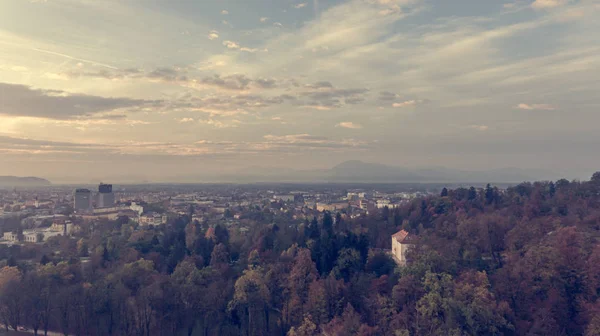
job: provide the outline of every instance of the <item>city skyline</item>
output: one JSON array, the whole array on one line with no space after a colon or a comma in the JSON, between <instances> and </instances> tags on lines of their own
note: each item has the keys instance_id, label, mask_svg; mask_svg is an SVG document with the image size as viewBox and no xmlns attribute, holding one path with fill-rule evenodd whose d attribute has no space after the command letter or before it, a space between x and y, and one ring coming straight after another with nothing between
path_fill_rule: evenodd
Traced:
<instances>
[{"instance_id":1,"label":"city skyline","mask_svg":"<svg viewBox=\"0 0 600 336\"><path fill-rule=\"evenodd\" d=\"M597 131L600 81L599 2L594 0L466 1L401 0L299 1L221 1L207 2L47 0L4 0L0 5L0 157L0 175L37 176L62 182L112 179L116 176L138 176L153 181L164 181L175 175L195 176L234 173L256 166L304 170L327 169L345 161L356 159L395 166L418 167L442 166L465 170L486 170L505 167L551 170L568 178L588 177L600 167L596 149L600 136Z\"/></svg>"}]
</instances>

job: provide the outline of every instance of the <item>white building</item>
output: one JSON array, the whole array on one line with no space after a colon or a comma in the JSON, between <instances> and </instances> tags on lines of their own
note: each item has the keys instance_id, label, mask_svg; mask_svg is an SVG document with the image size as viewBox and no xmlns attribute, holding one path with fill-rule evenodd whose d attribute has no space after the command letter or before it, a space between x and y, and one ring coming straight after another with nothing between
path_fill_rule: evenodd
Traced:
<instances>
[{"instance_id":1,"label":"white building","mask_svg":"<svg viewBox=\"0 0 600 336\"><path fill-rule=\"evenodd\" d=\"M139 223L141 226L166 224L168 219L166 215L162 215L157 213L152 213L144 215L143 215L139 217Z\"/></svg>"},{"instance_id":2,"label":"white building","mask_svg":"<svg viewBox=\"0 0 600 336\"><path fill-rule=\"evenodd\" d=\"M402 230L392 235L392 251L391 251L395 261L402 266L406 265L407 261L406 255L408 250L414 246L414 236L410 235L407 231Z\"/></svg>"},{"instance_id":3,"label":"white building","mask_svg":"<svg viewBox=\"0 0 600 336\"><path fill-rule=\"evenodd\" d=\"M143 206L136 204L138 203L132 202L130 209L138 213L138 216L141 216L144 210Z\"/></svg>"},{"instance_id":4,"label":"white building","mask_svg":"<svg viewBox=\"0 0 600 336\"><path fill-rule=\"evenodd\" d=\"M69 235L75 229L72 223L59 224L57 223L48 228L27 230L23 230L23 241L25 242L34 243L46 241L48 238L65 234ZM11 232L5 232L3 236L4 240L15 242L19 241L18 235Z\"/></svg>"},{"instance_id":5,"label":"white building","mask_svg":"<svg viewBox=\"0 0 600 336\"><path fill-rule=\"evenodd\" d=\"M378 209L382 209L386 207L390 209L394 209L399 207L401 205L397 203L391 203L391 201L386 199L382 199L377 201L376 206Z\"/></svg>"}]
</instances>

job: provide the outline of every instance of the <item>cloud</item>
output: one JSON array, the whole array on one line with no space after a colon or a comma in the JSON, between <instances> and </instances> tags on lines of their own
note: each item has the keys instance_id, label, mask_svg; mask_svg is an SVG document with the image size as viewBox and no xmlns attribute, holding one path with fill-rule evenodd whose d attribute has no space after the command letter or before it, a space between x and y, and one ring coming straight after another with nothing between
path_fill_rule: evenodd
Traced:
<instances>
[{"instance_id":1,"label":"cloud","mask_svg":"<svg viewBox=\"0 0 600 336\"><path fill-rule=\"evenodd\" d=\"M189 118L185 117L187 118L182 118L177 121L180 123L189 123L194 122L194 119L193 118Z\"/></svg>"},{"instance_id":2,"label":"cloud","mask_svg":"<svg viewBox=\"0 0 600 336\"><path fill-rule=\"evenodd\" d=\"M555 107L551 106L553 105L545 104L529 104L521 103L516 106L517 109L528 110L555 110Z\"/></svg>"},{"instance_id":3,"label":"cloud","mask_svg":"<svg viewBox=\"0 0 600 336\"><path fill-rule=\"evenodd\" d=\"M468 125L467 128L479 131L486 131L490 128L486 125Z\"/></svg>"},{"instance_id":4,"label":"cloud","mask_svg":"<svg viewBox=\"0 0 600 336\"><path fill-rule=\"evenodd\" d=\"M275 88L277 84L277 81L273 79L260 78L255 80L254 79L254 83L261 88Z\"/></svg>"},{"instance_id":5,"label":"cloud","mask_svg":"<svg viewBox=\"0 0 600 336\"><path fill-rule=\"evenodd\" d=\"M367 2L380 8L378 14L383 16L392 14L401 13L402 11L402 7L410 5L415 5L413 4L420 2L417 0L367 0Z\"/></svg>"},{"instance_id":6,"label":"cloud","mask_svg":"<svg viewBox=\"0 0 600 336\"><path fill-rule=\"evenodd\" d=\"M278 136L269 134L264 136L265 142L259 144L261 148L266 149L270 148L271 149L277 148L284 149L294 148L317 149L333 149L356 148L364 148L368 147L368 143L363 141L358 141L354 139L348 139L334 140L326 137L307 134L297 134Z\"/></svg>"},{"instance_id":7,"label":"cloud","mask_svg":"<svg viewBox=\"0 0 600 336\"><path fill-rule=\"evenodd\" d=\"M293 9L294 8L298 9L303 8L307 6L307 3L298 3L300 4L293 5Z\"/></svg>"},{"instance_id":8,"label":"cloud","mask_svg":"<svg viewBox=\"0 0 600 336\"><path fill-rule=\"evenodd\" d=\"M273 26L281 28L282 27L283 27L282 23L278 22L274 22L276 23L273 23Z\"/></svg>"},{"instance_id":9,"label":"cloud","mask_svg":"<svg viewBox=\"0 0 600 336\"><path fill-rule=\"evenodd\" d=\"M395 100L398 96L397 94L387 91L383 91L379 93L379 100L383 100L387 101L391 100Z\"/></svg>"},{"instance_id":10,"label":"cloud","mask_svg":"<svg viewBox=\"0 0 600 336\"><path fill-rule=\"evenodd\" d=\"M232 41L226 40L224 42L223 40L223 45L227 47L229 49L240 49L240 45L237 43Z\"/></svg>"},{"instance_id":11,"label":"cloud","mask_svg":"<svg viewBox=\"0 0 600 336\"><path fill-rule=\"evenodd\" d=\"M219 38L219 34L218 31L214 30L211 30L208 35L208 37L210 40L214 40Z\"/></svg>"},{"instance_id":12,"label":"cloud","mask_svg":"<svg viewBox=\"0 0 600 336\"><path fill-rule=\"evenodd\" d=\"M221 13L223 15L227 15L230 13L226 10L222 10Z\"/></svg>"},{"instance_id":13,"label":"cloud","mask_svg":"<svg viewBox=\"0 0 600 336\"><path fill-rule=\"evenodd\" d=\"M298 101L293 104L308 108L322 110L329 110L342 107L345 104L357 104L365 101L365 97L369 90L365 88L354 88L346 89L336 88L330 81L321 81L309 84L303 86L309 90L300 91L299 96L309 100Z\"/></svg>"},{"instance_id":14,"label":"cloud","mask_svg":"<svg viewBox=\"0 0 600 336\"><path fill-rule=\"evenodd\" d=\"M317 89L328 88L333 88L333 86L331 82L325 81L320 81L313 84L306 84L305 86L309 88Z\"/></svg>"},{"instance_id":15,"label":"cloud","mask_svg":"<svg viewBox=\"0 0 600 336\"><path fill-rule=\"evenodd\" d=\"M150 79L156 79L166 81L187 81L188 79L185 73L184 69L177 68L161 67L163 68L158 68L146 74L146 77Z\"/></svg>"},{"instance_id":16,"label":"cloud","mask_svg":"<svg viewBox=\"0 0 600 336\"><path fill-rule=\"evenodd\" d=\"M363 128L362 125L351 122L341 122L335 125L338 127L350 129L359 129Z\"/></svg>"},{"instance_id":17,"label":"cloud","mask_svg":"<svg viewBox=\"0 0 600 336\"><path fill-rule=\"evenodd\" d=\"M91 78L113 80L122 80L132 78L139 78L149 75L143 73L142 70L134 68L116 69L103 69L92 71L86 71L79 65L73 69L59 73L49 72L44 73L43 77L56 80L67 80L86 77ZM157 68L157 72L163 71L164 68Z\"/></svg>"},{"instance_id":18,"label":"cloud","mask_svg":"<svg viewBox=\"0 0 600 336\"><path fill-rule=\"evenodd\" d=\"M207 77L203 78L201 82L204 84L207 84L230 90L244 90L248 89L250 84L253 80L241 74L231 75L222 77L218 75L215 75L211 77Z\"/></svg>"},{"instance_id":19,"label":"cloud","mask_svg":"<svg viewBox=\"0 0 600 336\"><path fill-rule=\"evenodd\" d=\"M426 102L423 100L408 100L406 101L405 101L397 103L393 103L392 106L393 107L397 108L412 107Z\"/></svg>"},{"instance_id":20,"label":"cloud","mask_svg":"<svg viewBox=\"0 0 600 336\"><path fill-rule=\"evenodd\" d=\"M553 8L561 6L568 4L570 0L536 0L531 4L532 8L537 9L546 9Z\"/></svg>"},{"instance_id":21,"label":"cloud","mask_svg":"<svg viewBox=\"0 0 600 336\"><path fill-rule=\"evenodd\" d=\"M258 51L258 49L257 48L253 48L243 47L241 46L236 42L228 40L224 40L226 41L223 41L223 45L227 47L229 49L238 50L253 53Z\"/></svg>"},{"instance_id":22,"label":"cloud","mask_svg":"<svg viewBox=\"0 0 600 336\"><path fill-rule=\"evenodd\" d=\"M199 120L198 123L208 125L217 128L235 128L239 126L238 123L240 122L235 120L231 123L227 123L222 121L217 120L210 118L212 119L204 120Z\"/></svg>"},{"instance_id":23,"label":"cloud","mask_svg":"<svg viewBox=\"0 0 600 336\"><path fill-rule=\"evenodd\" d=\"M64 91L56 90L48 90L34 89L28 86L3 83L0 83L0 115L21 116L55 119L86 118L90 118L99 114L125 108L134 108L158 103L158 101L152 101L124 98L108 98L97 96L78 94L72 94Z\"/></svg>"},{"instance_id":24,"label":"cloud","mask_svg":"<svg viewBox=\"0 0 600 336\"><path fill-rule=\"evenodd\" d=\"M262 17L258 20L263 23L268 21L270 19L267 17Z\"/></svg>"}]
</instances>

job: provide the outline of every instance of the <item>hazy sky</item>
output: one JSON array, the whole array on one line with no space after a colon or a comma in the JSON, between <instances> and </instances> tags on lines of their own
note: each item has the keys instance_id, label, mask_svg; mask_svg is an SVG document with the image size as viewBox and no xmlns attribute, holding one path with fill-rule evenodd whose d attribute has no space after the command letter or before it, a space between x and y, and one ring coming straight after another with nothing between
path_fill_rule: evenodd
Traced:
<instances>
[{"instance_id":1,"label":"hazy sky","mask_svg":"<svg viewBox=\"0 0 600 336\"><path fill-rule=\"evenodd\" d=\"M576 178L600 169L600 0L361 0L339 1L317 0L0 0L0 175L35 175L61 181L104 179L117 176L166 181L175 176L196 176L257 166L307 169L329 167L350 159L406 166L442 166L465 169L511 167L552 169Z\"/></svg>"}]
</instances>

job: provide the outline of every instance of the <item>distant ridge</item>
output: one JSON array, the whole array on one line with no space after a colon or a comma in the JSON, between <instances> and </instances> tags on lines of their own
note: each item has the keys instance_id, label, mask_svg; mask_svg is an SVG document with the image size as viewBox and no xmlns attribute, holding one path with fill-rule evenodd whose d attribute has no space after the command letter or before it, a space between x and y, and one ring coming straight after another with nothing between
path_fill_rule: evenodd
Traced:
<instances>
[{"instance_id":1,"label":"distant ridge","mask_svg":"<svg viewBox=\"0 0 600 336\"><path fill-rule=\"evenodd\" d=\"M551 172L540 170L533 170L513 168L504 168L481 171L466 171L441 167L411 168L392 166L381 164L369 163L357 160L343 162L332 168L329 172L328 180L339 182L359 181L366 182L429 182L433 183L456 182L499 182L511 183L542 179L546 179L553 175Z\"/></svg>"},{"instance_id":2,"label":"distant ridge","mask_svg":"<svg viewBox=\"0 0 600 336\"><path fill-rule=\"evenodd\" d=\"M473 171L460 170L443 167L412 168L365 162L357 159L340 163L329 169L311 170L303 170L279 168L257 167L250 167L239 171L235 174L227 174L211 176L214 180L221 182L247 183L256 182L289 182L304 183L317 182L350 183L354 182L365 183L486 183L518 183L526 181L545 180L551 180L560 177L555 173L539 169L502 168L489 170Z\"/></svg>"},{"instance_id":3,"label":"distant ridge","mask_svg":"<svg viewBox=\"0 0 600 336\"><path fill-rule=\"evenodd\" d=\"M51 185L51 182L45 179L37 177L28 177L6 176L0 176L0 187L30 187L47 186Z\"/></svg>"}]
</instances>

